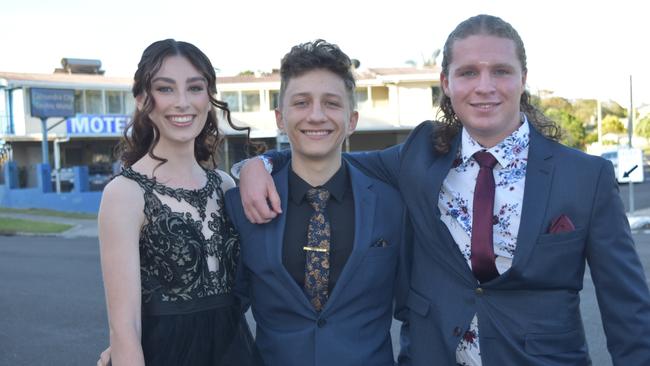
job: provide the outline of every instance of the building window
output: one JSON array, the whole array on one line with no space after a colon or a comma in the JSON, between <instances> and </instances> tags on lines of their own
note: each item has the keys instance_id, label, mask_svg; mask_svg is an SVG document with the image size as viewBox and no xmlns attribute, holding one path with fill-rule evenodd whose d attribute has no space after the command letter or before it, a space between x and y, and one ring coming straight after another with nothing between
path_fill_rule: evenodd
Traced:
<instances>
[{"instance_id":1,"label":"building window","mask_svg":"<svg viewBox=\"0 0 650 366\"><path fill-rule=\"evenodd\" d=\"M220 92L221 96L220 100L226 103L227 103L228 107L231 112L238 112L240 111L239 104L239 99L238 92L234 91L236 92L228 91L230 92Z\"/></svg>"},{"instance_id":2,"label":"building window","mask_svg":"<svg viewBox=\"0 0 650 366\"><path fill-rule=\"evenodd\" d=\"M132 115L135 111L135 99L130 92L125 92L124 99L125 108L124 110L125 114L130 115Z\"/></svg>"},{"instance_id":3,"label":"building window","mask_svg":"<svg viewBox=\"0 0 650 366\"><path fill-rule=\"evenodd\" d=\"M442 91L440 87L438 86L433 86L431 87L432 95L432 104L435 108L435 106L439 106L440 102L441 94L442 96Z\"/></svg>"},{"instance_id":4,"label":"building window","mask_svg":"<svg viewBox=\"0 0 650 366\"><path fill-rule=\"evenodd\" d=\"M105 93L106 97L106 101L107 111L108 114L124 114L123 101L123 92L119 91L106 91Z\"/></svg>"},{"instance_id":5,"label":"building window","mask_svg":"<svg viewBox=\"0 0 650 366\"><path fill-rule=\"evenodd\" d=\"M75 112L78 113L85 113L84 93L83 90L75 90L74 93L74 104Z\"/></svg>"},{"instance_id":6,"label":"building window","mask_svg":"<svg viewBox=\"0 0 650 366\"><path fill-rule=\"evenodd\" d=\"M373 107L377 108L386 107L389 105L389 91L388 87L382 86L374 86L371 88L372 96Z\"/></svg>"},{"instance_id":7,"label":"building window","mask_svg":"<svg viewBox=\"0 0 650 366\"><path fill-rule=\"evenodd\" d=\"M270 104L269 106L270 110L274 110L274 109L278 108L279 104L280 92L279 90L273 90L269 91L269 97Z\"/></svg>"},{"instance_id":8,"label":"building window","mask_svg":"<svg viewBox=\"0 0 650 366\"><path fill-rule=\"evenodd\" d=\"M369 98L368 97L368 88L357 88L355 91L355 97L357 105L357 108L360 109L364 108L368 103Z\"/></svg>"},{"instance_id":9,"label":"building window","mask_svg":"<svg viewBox=\"0 0 650 366\"><path fill-rule=\"evenodd\" d=\"M103 114L104 112L102 96L102 91L98 90L85 90L86 98L86 113L91 114Z\"/></svg>"},{"instance_id":10,"label":"building window","mask_svg":"<svg viewBox=\"0 0 650 366\"><path fill-rule=\"evenodd\" d=\"M9 117L5 102L6 98L6 91L0 89L0 135L7 134L11 133L10 128L9 121ZM0 163L3 159L3 146L7 146L4 141L0 139ZM0 175L2 175L3 170L0 170Z\"/></svg>"},{"instance_id":11,"label":"building window","mask_svg":"<svg viewBox=\"0 0 650 366\"><path fill-rule=\"evenodd\" d=\"M259 91L242 91L242 112L255 112L260 111L260 95Z\"/></svg>"},{"instance_id":12,"label":"building window","mask_svg":"<svg viewBox=\"0 0 650 366\"><path fill-rule=\"evenodd\" d=\"M132 114L135 108L135 100L129 92L113 90L75 90L74 95L74 100L75 112L79 114Z\"/></svg>"}]
</instances>

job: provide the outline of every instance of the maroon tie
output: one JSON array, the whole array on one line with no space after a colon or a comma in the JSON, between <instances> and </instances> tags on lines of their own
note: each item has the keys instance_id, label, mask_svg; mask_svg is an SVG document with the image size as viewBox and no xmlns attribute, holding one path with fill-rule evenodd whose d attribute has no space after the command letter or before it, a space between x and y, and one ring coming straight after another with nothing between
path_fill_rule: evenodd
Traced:
<instances>
[{"instance_id":1,"label":"maroon tie","mask_svg":"<svg viewBox=\"0 0 650 366\"><path fill-rule=\"evenodd\" d=\"M482 283L489 281L499 275L495 265L495 257L493 247L493 217L494 205L495 183L493 173L493 168L497 162L496 158L490 153L485 151L479 151L474 154L474 158L478 163L480 167L476 182L473 203L473 218L471 240L471 258L472 270L476 278Z\"/></svg>"}]
</instances>

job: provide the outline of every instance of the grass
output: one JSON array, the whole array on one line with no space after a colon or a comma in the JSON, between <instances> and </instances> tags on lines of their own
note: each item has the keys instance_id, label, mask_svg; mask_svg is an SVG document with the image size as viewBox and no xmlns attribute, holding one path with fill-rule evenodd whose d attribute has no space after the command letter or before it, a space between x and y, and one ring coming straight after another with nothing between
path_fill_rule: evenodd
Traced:
<instances>
[{"instance_id":1,"label":"grass","mask_svg":"<svg viewBox=\"0 0 650 366\"><path fill-rule=\"evenodd\" d=\"M98 215L94 214L72 212L67 212L51 210L43 209L18 209L12 208L0 207L0 213L17 213L35 215L60 217L78 219L96 219Z\"/></svg>"},{"instance_id":2,"label":"grass","mask_svg":"<svg viewBox=\"0 0 650 366\"><path fill-rule=\"evenodd\" d=\"M69 229L73 226L71 225L63 224L19 219L0 217L0 234L11 235L18 233L25 233L46 234L59 233Z\"/></svg>"}]
</instances>

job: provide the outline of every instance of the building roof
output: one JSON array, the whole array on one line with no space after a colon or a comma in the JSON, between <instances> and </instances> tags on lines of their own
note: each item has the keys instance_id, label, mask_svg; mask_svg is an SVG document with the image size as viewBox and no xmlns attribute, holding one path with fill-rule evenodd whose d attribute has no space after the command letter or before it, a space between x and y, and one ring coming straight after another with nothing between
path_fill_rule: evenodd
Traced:
<instances>
[{"instance_id":1,"label":"building roof","mask_svg":"<svg viewBox=\"0 0 650 366\"><path fill-rule=\"evenodd\" d=\"M224 76L217 76L217 84L224 83L222 84L237 83L252 83L275 82L280 82L280 76L277 72L272 74L266 74L257 76L255 75L246 75Z\"/></svg>"},{"instance_id":2,"label":"building roof","mask_svg":"<svg viewBox=\"0 0 650 366\"><path fill-rule=\"evenodd\" d=\"M439 79L440 67L428 68L402 67L394 67L392 68L371 68L354 70L355 77L358 81L363 80L389 79L403 81L436 81ZM254 75L218 76L217 83L227 84L236 83L257 83L280 82L280 74L276 71L272 72L274 73Z\"/></svg>"},{"instance_id":3,"label":"building roof","mask_svg":"<svg viewBox=\"0 0 650 366\"><path fill-rule=\"evenodd\" d=\"M77 88L81 85L88 88L98 88L115 87L121 89L130 89L134 79L123 77L111 77L102 75L58 73L47 74L33 73L0 72L0 78L7 81L7 87L37 87L52 86L66 88ZM420 81L436 81L439 77L440 68L392 67L394 68L371 68L355 70L355 77L359 80L378 80L387 82ZM217 84L267 83L280 81L280 73L274 72L269 74L251 75L217 76Z\"/></svg>"},{"instance_id":4,"label":"building roof","mask_svg":"<svg viewBox=\"0 0 650 366\"><path fill-rule=\"evenodd\" d=\"M385 83L421 82L439 81L440 68L438 67L431 68L401 67L397 67L393 68L370 68L363 70L358 70L356 77L358 81L371 80L369 81L376 80Z\"/></svg>"},{"instance_id":5,"label":"building roof","mask_svg":"<svg viewBox=\"0 0 650 366\"><path fill-rule=\"evenodd\" d=\"M50 74L23 73L9 72L4 72L0 71L0 79L5 79L7 82L7 87L35 87L54 86L66 88L77 88L81 85L88 87L98 87L103 88L110 87L114 87L122 89L129 89L133 82L132 78L110 77L101 75L79 74L56 73Z\"/></svg>"},{"instance_id":6,"label":"building roof","mask_svg":"<svg viewBox=\"0 0 650 366\"><path fill-rule=\"evenodd\" d=\"M395 67L391 68L368 68L367 70L372 73L380 76L393 75L430 75L434 74L436 75L440 73L441 69L438 67L429 68L429 67L422 68L410 67Z\"/></svg>"}]
</instances>

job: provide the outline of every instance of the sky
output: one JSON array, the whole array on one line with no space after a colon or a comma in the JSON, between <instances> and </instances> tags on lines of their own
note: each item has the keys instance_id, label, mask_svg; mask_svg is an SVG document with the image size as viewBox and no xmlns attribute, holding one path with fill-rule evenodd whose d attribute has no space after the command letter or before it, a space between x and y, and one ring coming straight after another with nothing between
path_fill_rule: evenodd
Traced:
<instances>
[{"instance_id":1,"label":"sky","mask_svg":"<svg viewBox=\"0 0 650 366\"><path fill-rule=\"evenodd\" d=\"M64 57L100 59L107 76L132 77L143 49L156 40L172 38L193 43L205 52L222 75L232 75L244 70L268 71L279 66L281 58L293 45L318 38L337 44L351 57L360 60L362 67L400 67L408 60L417 61L443 47L446 37L458 23L476 14L485 13L501 17L513 25L524 41L528 59L528 90L535 94L548 90L555 96L570 98L598 98L604 101L614 100L627 109L630 104L630 75L632 79L634 107L650 103L650 32L646 26L650 13L644 10L643 1L631 0L602 1L562 0L529 1L489 0L436 1L430 0L319 0L119 0L0 0L0 71L39 73L51 73Z\"/></svg>"}]
</instances>

